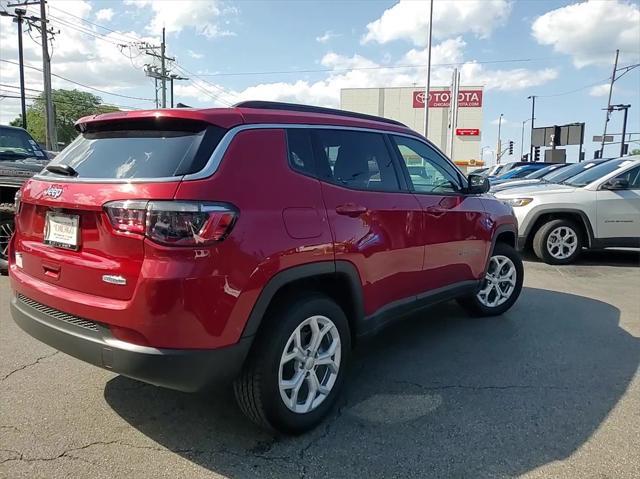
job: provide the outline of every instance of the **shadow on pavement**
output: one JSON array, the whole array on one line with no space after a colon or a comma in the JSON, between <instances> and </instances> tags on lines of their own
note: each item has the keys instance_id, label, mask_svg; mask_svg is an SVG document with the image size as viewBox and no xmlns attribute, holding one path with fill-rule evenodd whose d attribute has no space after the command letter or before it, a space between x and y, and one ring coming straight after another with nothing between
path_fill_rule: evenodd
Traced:
<instances>
[{"instance_id":1,"label":"shadow on pavement","mask_svg":"<svg viewBox=\"0 0 640 479\"><path fill-rule=\"evenodd\" d=\"M568 266L618 266L625 267L640 266L640 249L633 249L629 248L627 249L584 250L574 263ZM535 255L532 251L526 251L522 254L524 260L542 263Z\"/></svg>"},{"instance_id":2,"label":"shadow on pavement","mask_svg":"<svg viewBox=\"0 0 640 479\"><path fill-rule=\"evenodd\" d=\"M566 458L589 439L626 390L640 363L640 342L618 326L620 310L608 304L579 296L526 287L515 308L499 319L470 319L454 304L443 304L395 325L355 351L353 367L340 403L330 418L312 433L296 438L274 438L251 425L238 410L228 389L206 397L178 393L145 385L118 376L106 385L105 397L110 406L131 425L162 446L211 471L230 477L499 477L519 475L550 462Z\"/></svg>"}]
</instances>

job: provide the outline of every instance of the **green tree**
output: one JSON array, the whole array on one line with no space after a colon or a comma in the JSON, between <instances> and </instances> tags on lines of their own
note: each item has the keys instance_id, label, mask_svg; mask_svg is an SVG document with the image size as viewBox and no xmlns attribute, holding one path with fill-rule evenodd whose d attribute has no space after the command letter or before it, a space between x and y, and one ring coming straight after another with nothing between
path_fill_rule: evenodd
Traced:
<instances>
[{"instance_id":1,"label":"green tree","mask_svg":"<svg viewBox=\"0 0 640 479\"><path fill-rule=\"evenodd\" d=\"M69 144L78 134L74 127L74 123L80 118L84 116L110 112L119 111L119 109L109 105L103 104L100 97L84 91L59 89L52 92L56 120L57 138L59 143ZM43 144L45 143L44 97L41 93L27 109L27 129L35 140ZM11 126L21 126L21 116L11 122Z\"/></svg>"},{"instance_id":2,"label":"green tree","mask_svg":"<svg viewBox=\"0 0 640 479\"><path fill-rule=\"evenodd\" d=\"M640 149L636 148L636 149L631 150L630 154L633 155L640 155Z\"/></svg>"}]
</instances>

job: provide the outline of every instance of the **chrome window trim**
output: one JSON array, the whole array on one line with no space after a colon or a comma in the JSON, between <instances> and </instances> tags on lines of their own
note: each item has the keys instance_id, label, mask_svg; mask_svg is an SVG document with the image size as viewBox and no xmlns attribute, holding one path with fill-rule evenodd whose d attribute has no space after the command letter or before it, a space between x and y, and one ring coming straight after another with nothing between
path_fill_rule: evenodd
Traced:
<instances>
[{"instance_id":1,"label":"chrome window trim","mask_svg":"<svg viewBox=\"0 0 640 479\"><path fill-rule=\"evenodd\" d=\"M199 180L209 178L217 171L228 148L238 133L249 130L266 129L292 129L296 128L319 129L330 129L377 133L387 135L397 135L412 138L426 144L437 152L457 170L460 171L455 164L446 157L437 146L422 137L417 133L413 134L406 132L395 131L391 129L356 127L336 125L314 124L262 123L264 124L244 124L238 125L228 130L216 147L205 165L199 172L183 175L168 177L123 179L107 178L90 178L56 177L44 176L40 173L33 176L34 179L56 183L89 183L112 184L127 184L173 182Z\"/></svg>"}]
</instances>

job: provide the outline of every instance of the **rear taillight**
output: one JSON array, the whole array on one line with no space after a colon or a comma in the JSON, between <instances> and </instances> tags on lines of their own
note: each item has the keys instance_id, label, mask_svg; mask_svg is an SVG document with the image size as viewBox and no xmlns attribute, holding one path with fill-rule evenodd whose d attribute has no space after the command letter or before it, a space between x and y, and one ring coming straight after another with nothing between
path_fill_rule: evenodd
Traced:
<instances>
[{"instance_id":1,"label":"rear taillight","mask_svg":"<svg viewBox=\"0 0 640 479\"><path fill-rule=\"evenodd\" d=\"M210 244L224 239L230 232L237 216L236 210L225 204L184 201L158 201L129 200L112 202L105 204L105 210L114 229L121 232L143 234L153 241L166 245L187 246L193 246Z\"/></svg>"}]
</instances>

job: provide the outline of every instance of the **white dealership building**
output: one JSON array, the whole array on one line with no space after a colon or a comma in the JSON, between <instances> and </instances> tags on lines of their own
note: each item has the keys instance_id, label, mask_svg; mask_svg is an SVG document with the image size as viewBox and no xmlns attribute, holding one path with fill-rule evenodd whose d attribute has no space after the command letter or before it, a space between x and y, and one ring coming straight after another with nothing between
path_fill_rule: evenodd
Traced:
<instances>
[{"instance_id":1,"label":"white dealership building","mask_svg":"<svg viewBox=\"0 0 640 479\"><path fill-rule=\"evenodd\" d=\"M429 125L428 138L462 166L480 166L483 90L482 86L461 86L459 90L457 123L450 131L448 122L451 115L451 95L449 87L431 87L429 98ZM341 109L380 116L399 121L420 133L424 133L424 90L416 87L391 87L387 88L350 88L341 90ZM452 153L451 155L449 136L453 132Z\"/></svg>"}]
</instances>

